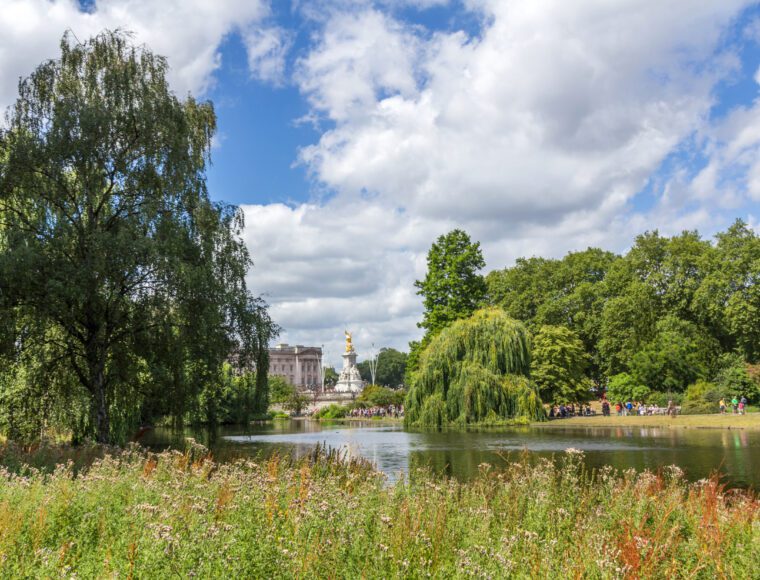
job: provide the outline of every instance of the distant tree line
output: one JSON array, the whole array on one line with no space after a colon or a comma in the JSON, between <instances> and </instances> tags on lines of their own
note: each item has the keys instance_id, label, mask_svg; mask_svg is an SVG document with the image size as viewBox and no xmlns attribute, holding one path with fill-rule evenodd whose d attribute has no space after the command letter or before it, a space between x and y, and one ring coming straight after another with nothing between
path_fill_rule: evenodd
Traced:
<instances>
[{"instance_id":1,"label":"distant tree line","mask_svg":"<svg viewBox=\"0 0 760 580\"><path fill-rule=\"evenodd\" d=\"M739 219L711 243L692 230L669 238L654 231L638 235L629 251L621 255L595 248L567 254L563 259L519 258L513 266L481 276L479 272L485 265L479 244L459 229L438 238L428 254L428 270L425 279L416 283L425 308L420 327L426 329L422 340L410 344L407 382L412 385L410 396L427 370L420 369L420 360L435 338L454 321L469 318L480 308L498 308L511 318L524 324L530 336L530 380L544 402L584 401L608 388L615 397L636 399L698 397L716 400L730 392L745 394L756 402L760 396L760 236Z\"/></svg>"},{"instance_id":2,"label":"distant tree line","mask_svg":"<svg viewBox=\"0 0 760 580\"><path fill-rule=\"evenodd\" d=\"M105 32L82 44L68 33L61 42L61 58L42 63L29 77L20 81L18 101L9 110L0 137L0 430L16 439L34 439L49 428L69 432L76 441L88 437L101 442L124 442L141 423L171 420L174 424L238 420L267 409L268 344L277 331L263 302L248 291L245 278L252 263L241 237L244 219L239 208L210 201L206 188L205 170L216 122L212 105L188 97L181 101L170 91L166 79L167 62L120 32Z\"/></svg>"}]
</instances>

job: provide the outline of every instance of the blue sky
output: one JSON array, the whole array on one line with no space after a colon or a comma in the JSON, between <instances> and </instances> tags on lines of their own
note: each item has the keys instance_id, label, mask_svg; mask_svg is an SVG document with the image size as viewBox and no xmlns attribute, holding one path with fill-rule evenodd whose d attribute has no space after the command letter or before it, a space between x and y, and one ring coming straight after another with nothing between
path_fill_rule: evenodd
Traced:
<instances>
[{"instance_id":1,"label":"blue sky","mask_svg":"<svg viewBox=\"0 0 760 580\"><path fill-rule=\"evenodd\" d=\"M58 40L67 28L83 39L105 28L123 27L168 59L173 89L214 101L219 124L207 180L212 198L240 205L247 216L244 237L255 262L248 284L269 301L274 318L284 327L283 341L327 345L337 356L344 327L353 330L359 353L370 344L403 347L419 334L420 303L412 282L424 275L426 250L437 236L459 226L482 243L489 270L510 265L518 256L557 256L592 245L623 252L636 234L656 228L667 234L695 228L708 238L740 217L757 229L760 222L760 4L741 0L573 0L508 0L185 0L2 0L0 24L0 107L14 100L16 81L44 59L56 57Z\"/></svg>"}]
</instances>

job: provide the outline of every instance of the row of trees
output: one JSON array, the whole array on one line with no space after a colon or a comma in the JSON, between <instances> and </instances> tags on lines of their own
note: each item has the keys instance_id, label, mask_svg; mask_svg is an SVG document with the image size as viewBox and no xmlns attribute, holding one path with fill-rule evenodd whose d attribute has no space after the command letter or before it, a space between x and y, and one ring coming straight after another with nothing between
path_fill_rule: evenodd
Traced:
<instances>
[{"instance_id":1,"label":"row of trees","mask_svg":"<svg viewBox=\"0 0 760 580\"><path fill-rule=\"evenodd\" d=\"M482 276L478 273L485 265L478 243L473 243L465 232L457 229L438 239L429 251L427 277L415 284L426 308L420 325L426 332L421 341L411 344L407 380L419 384L422 357L438 335L455 321L471 317L479 307L495 307L524 324L532 338L530 377L544 401L586 401L593 391L611 387L616 396L640 399L653 393L682 393L693 383L709 381L756 397L760 388L755 378L760 355L760 237L740 219L730 227L716 236L715 244L703 239L694 231L667 238L654 231L639 235L625 256L594 248L570 253L561 259L520 258L514 266Z\"/></svg>"},{"instance_id":2,"label":"row of trees","mask_svg":"<svg viewBox=\"0 0 760 580\"><path fill-rule=\"evenodd\" d=\"M268 344L278 330L269 318L265 304L249 292L244 279L252 263L241 237L243 218L239 208L210 201L206 188L205 171L216 123L212 104L178 98L168 89L165 59L131 43L128 34L107 31L83 44L67 34L61 42L61 58L45 62L19 84L19 96L0 132L0 428L16 438L36 437L46 426L69 430L77 440L89 436L101 442L123 441L138 424L167 417L178 423L189 421L217 422L225 418L224 399L232 396L239 415L267 410ZM260 373L240 375L241 370L255 367Z\"/></svg>"}]
</instances>

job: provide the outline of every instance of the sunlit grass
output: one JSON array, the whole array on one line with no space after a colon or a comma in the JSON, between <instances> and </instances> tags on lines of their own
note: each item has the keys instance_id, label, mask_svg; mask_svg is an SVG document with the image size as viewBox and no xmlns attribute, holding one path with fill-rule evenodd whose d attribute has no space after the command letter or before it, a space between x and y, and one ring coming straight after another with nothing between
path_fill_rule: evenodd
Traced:
<instances>
[{"instance_id":1,"label":"sunlit grass","mask_svg":"<svg viewBox=\"0 0 760 580\"><path fill-rule=\"evenodd\" d=\"M612 471L586 473L580 452L571 450L555 463L518 461L499 471L484 463L473 481L463 483L419 470L391 485L364 461L321 449L299 461L277 456L218 465L201 446L191 445L188 450L151 454L136 448L99 457L91 449L91 466L75 475L72 462L47 472L22 466L27 455L32 463L40 463L40 452L51 458L56 454L38 448L29 454L10 445L3 449L0 491L0 577L189 577L313 578L486 577L750 577L756 573L756 555L760 546L760 520L756 498L743 492L727 492L716 479L688 485L678 468L665 468L661 474Z\"/></svg>"},{"instance_id":2,"label":"sunlit grass","mask_svg":"<svg viewBox=\"0 0 760 580\"><path fill-rule=\"evenodd\" d=\"M680 415L674 418L666 415L638 416L639 415L618 416L613 412L612 416L575 417L534 424L539 427L585 427L602 426L606 427L617 426L666 427L760 429L760 413L753 413L742 415L727 414L697 415Z\"/></svg>"}]
</instances>

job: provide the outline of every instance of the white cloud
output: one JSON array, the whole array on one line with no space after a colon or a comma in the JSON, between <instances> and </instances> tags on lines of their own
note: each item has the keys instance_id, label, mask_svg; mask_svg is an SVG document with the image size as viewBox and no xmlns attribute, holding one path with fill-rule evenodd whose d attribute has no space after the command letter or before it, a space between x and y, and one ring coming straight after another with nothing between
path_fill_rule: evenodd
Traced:
<instances>
[{"instance_id":1,"label":"white cloud","mask_svg":"<svg viewBox=\"0 0 760 580\"><path fill-rule=\"evenodd\" d=\"M712 104L711 89L732 61L710 59L723 27L735 14L740 3L688 2L689 11L677 3L643 2L602 5L596 2L538 2L484 3L491 20L480 40L460 34L439 34L427 43L398 23L374 10L334 17L327 23L321 42L301 63L298 83L315 108L336 124L317 144L302 151L302 159L322 182L348 196L372 191L417 214L439 218L453 215L468 220L497 220L501 223L551 223L569 213L613 202L619 210L641 187L669 151L698 126Z\"/></svg>"},{"instance_id":2,"label":"white cloud","mask_svg":"<svg viewBox=\"0 0 760 580\"><path fill-rule=\"evenodd\" d=\"M60 39L68 28L82 41L106 28L123 28L135 33L137 42L146 44L157 53L168 57L170 68L169 76L172 87L180 95L190 92L201 94L214 82L213 74L221 64L220 45L228 34L244 30L247 38L258 35L266 37L271 45L277 45L277 30L265 26L269 15L269 0L164 0L157 2L150 0L98 0L91 11L83 12L75 0L3 0L0 12L0 108L4 109L15 100L18 78L28 76L41 61L58 56ZM261 54L261 45L247 45L259 51L253 61L261 78L269 78L277 71L271 60L272 50Z\"/></svg>"},{"instance_id":3,"label":"white cloud","mask_svg":"<svg viewBox=\"0 0 760 580\"><path fill-rule=\"evenodd\" d=\"M246 218L245 241L254 258L255 268L250 272L249 285L257 293L262 293L272 306L272 316L285 330L282 340L307 344L326 344L334 355L338 355L345 327L355 332L356 344L362 356L370 344L403 348L415 331L415 324L420 318L421 306L412 284L413 280L424 276L424 260L420 260L419 249L450 228L452 224L421 221L382 205L357 202L345 205L334 200L326 205L307 204L291 207L281 204L243 206Z\"/></svg>"},{"instance_id":4,"label":"white cloud","mask_svg":"<svg viewBox=\"0 0 760 580\"><path fill-rule=\"evenodd\" d=\"M286 57L292 43L290 36L284 29L274 26L266 28L255 26L250 28L243 33L243 40L247 50L249 68L253 77L259 80L278 86L285 82Z\"/></svg>"},{"instance_id":5,"label":"white cloud","mask_svg":"<svg viewBox=\"0 0 760 580\"><path fill-rule=\"evenodd\" d=\"M253 78L275 84L294 81L312 108L307 118L326 128L317 142L302 149L299 156L319 190L334 194L322 203L246 205L246 241L257 264L249 280L254 291L264 292L288 342L328 344L337 363L343 328L354 330L360 353L371 343L401 347L416 335L422 306L412 283L424 276L425 254L435 237L460 226L482 243L489 268L503 267L519 256L556 256L591 245L622 251L641 230L657 228L668 234L687 227L709 232L724 226L724 212L747 213L748 203L760 201L760 104L746 104L711 122L716 83L740 71L734 44L723 48L725 35L748 0L621 0L614 2L545 0L465 0L484 26L475 37L462 32L436 33L397 20L403 8L446 4L445 0L349 0L294 2L293 13L307 19L315 37L296 63L294 79L287 79L286 59L295 33L275 25L267 0L100 0L90 14L80 11L75 0L0 0L0 107L13 102L18 77L28 75L41 60L56 56L61 35L69 27L80 39L117 25L134 31L139 40L170 59L172 85L178 93L207 91L220 64L220 46L228 35L240 32ZM695 177L690 159L665 175L658 174L661 163L685 144L691 155L702 154L707 161ZM649 209L637 209L633 198L648 183L659 197ZM757 42L757 19L744 28L741 42Z\"/></svg>"},{"instance_id":6,"label":"white cloud","mask_svg":"<svg viewBox=\"0 0 760 580\"><path fill-rule=\"evenodd\" d=\"M377 5L358 1L321 15L323 24L312 49L298 61L295 81L327 128L318 142L301 150L300 158L320 185L337 193L326 205L289 208L285 231L269 230L270 242L251 245L254 256L265 256L274 245L283 258L271 283L286 295L295 288L304 295L282 301L272 292L274 312L297 337L339 336L341 315L396 346L414 335L413 317L396 319L388 313L387 295L403 296L405 303L421 308L411 284L424 274L424 255L436 236L458 225L482 242L489 268L503 267L520 255L556 256L591 245L622 251L638 232L656 228L668 234L697 227L708 233L725 225L715 207L740 209L757 181L751 177L748 190L715 196L720 168L704 174L701 195L685 170L662 178L661 198L649 209L636 211L633 198L654 178L665 158L698 134L697 147L707 142L716 83L738 72L737 56L722 46L722 37L747 2L709 0L594 2L474 0L467 4L479 12L485 27L476 38L462 32L433 34L401 23ZM758 140L751 118L737 120L733 135L711 145L711 159L742 160L749 166ZM332 282L313 282L307 259L287 255L304 243L329 257L317 266ZM333 262L327 240L340 241L337 256L363 252L347 262ZM371 275L371 265L381 263L396 271L392 278ZM397 249L396 237L414 229L424 234ZM364 232L355 238L340 230L344 219ZM259 211L251 213L253 229L270 219ZM382 229L370 212L385 211ZM273 262L257 270L266 279ZM356 248L343 245L355 239Z\"/></svg>"},{"instance_id":7,"label":"white cloud","mask_svg":"<svg viewBox=\"0 0 760 580\"><path fill-rule=\"evenodd\" d=\"M692 186L696 196L705 199L719 195L719 203L729 203L739 207L746 197L755 202L760 202L760 98L750 106L734 108L725 118L705 129L706 149L710 160L693 181Z\"/></svg>"}]
</instances>

